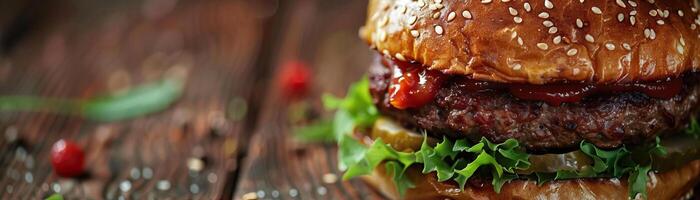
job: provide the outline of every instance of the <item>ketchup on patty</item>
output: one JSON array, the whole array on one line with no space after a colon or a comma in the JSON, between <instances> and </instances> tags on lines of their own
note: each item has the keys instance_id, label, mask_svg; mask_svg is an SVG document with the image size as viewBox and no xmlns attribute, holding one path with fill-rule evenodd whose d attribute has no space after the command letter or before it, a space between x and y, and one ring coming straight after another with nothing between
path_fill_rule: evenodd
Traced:
<instances>
[{"instance_id":1,"label":"ketchup on patty","mask_svg":"<svg viewBox=\"0 0 700 200\"><path fill-rule=\"evenodd\" d=\"M396 61L392 63L394 67L391 67L392 75L390 86L389 85L390 101L391 105L397 108L402 109L419 107L433 100L437 92L442 85L444 75L438 71L426 70L419 65L407 62Z\"/></svg>"},{"instance_id":2,"label":"ketchup on patty","mask_svg":"<svg viewBox=\"0 0 700 200\"><path fill-rule=\"evenodd\" d=\"M575 103L590 95L606 93L611 94L630 92L639 92L651 97L665 99L669 99L677 95L681 90L683 82L680 78L672 78L668 80L649 82L626 83L607 85L581 84L572 84L568 83L544 85L520 84L512 84L481 81L464 78L465 79L455 80L460 82L468 92L479 92L487 90L504 90L509 92L517 98L525 100L542 101L554 106L558 106L564 103ZM392 75L389 87L390 104L396 108L401 109L415 108L420 107L432 101L448 76L438 71L432 70L427 70L418 63L384 59L382 63L392 71Z\"/></svg>"}]
</instances>

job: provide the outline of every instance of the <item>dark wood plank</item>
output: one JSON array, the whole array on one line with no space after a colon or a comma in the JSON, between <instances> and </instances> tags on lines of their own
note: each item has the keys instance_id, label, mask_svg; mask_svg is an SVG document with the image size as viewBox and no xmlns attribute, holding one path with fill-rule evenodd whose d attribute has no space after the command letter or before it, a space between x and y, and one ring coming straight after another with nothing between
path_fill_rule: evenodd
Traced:
<instances>
[{"instance_id":1,"label":"dark wood plank","mask_svg":"<svg viewBox=\"0 0 700 200\"><path fill-rule=\"evenodd\" d=\"M316 93L303 102L288 102L284 96L280 96L279 88L271 86L267 100L263 107L261 117L250 145L249 152L244 162L242 174L234 199L260 198L266 199L378 199L383 197L359 180L340 181L341 172L336 167L336 145L308 144L298 143L292 139L292 124L289 116L307 107L317 108L310 113L318 111L319 93L327 91L342 96L350 83L358 80L366 71L372 51L357 37L357 30L364 21L366 1L316 0L300 0L293 3L282 3L281 8L283 17L288 25L283 32L276 61L273 68L289 60L301 59L309 62L314 71L314 84Z\"/></svg>"},{"instance_id":2,"label":"dark wood plank","mask_svg":"<svg viewBox=\"0 0 700 200\"><path fill-rule=\"evenodd\" d=\"M272 8L258 5L255 1L200 1L180 2L169 9L167 3L176 1L114 1L105 8L93 1L85 6L81 0L75 6L63 12L50 28L24 38L9 55L0 57L0 95L19 94L84 98L157 79L167 73L184 73L189 76L184 96L176 105L164 112L133 120L115 123L96 123L77 118L44 113L0 113L0 199L38 199L57 192L69 199L103 199L198 198L209 199L220 198L232 192L234 182L228 181L237 173L239 146L248 142L238 140L241 134L248 131L244 111L256 90L247 83L256 82L255 64L265 23ZM61 178L52 173L48 152L55 141L62 138L76 140L86 151L89 176L79 180ZM153 11L147 2L166 3Z\"/></svg>"}]
</instances>

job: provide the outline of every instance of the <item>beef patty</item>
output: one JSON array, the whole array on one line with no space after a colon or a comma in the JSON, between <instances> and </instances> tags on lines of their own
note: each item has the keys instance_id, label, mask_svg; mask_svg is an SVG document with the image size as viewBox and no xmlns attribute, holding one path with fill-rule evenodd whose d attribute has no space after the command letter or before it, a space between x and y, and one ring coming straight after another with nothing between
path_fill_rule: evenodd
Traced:
<instances>
[{"instance_id":1,"label":"beef patty","mask_svg":"<svg viewBox=\"0 0 700 200\"><path fill-rule=\"evenodd\" d=\"M459 80L466 77L451 77L442 84L433 100L421 107L405 109L397 109L390 104L388 90L391 79L391 70L378 59L370 69L370 90L374 102L382 114L390 117L410 128L425 130L434 137L467 138L474 140L484 137L495 142L502 142L510 138L516 139L531 152L552 152L569 150L577 147L581 141L588 141L602 148L614 148L626 144L636 144L651 140L658 136L663 136L678 133L686 127L691 115L697 114L700 79L697 74L688 74L683 77L683 87L680 93L669 99L652 98L642 93L631 92L627 93L589 96L577 103L565 103L558 106L553 106L543 102L520 100L506 91L493 91L467 92Z\"/></svg>"}]
</instances>

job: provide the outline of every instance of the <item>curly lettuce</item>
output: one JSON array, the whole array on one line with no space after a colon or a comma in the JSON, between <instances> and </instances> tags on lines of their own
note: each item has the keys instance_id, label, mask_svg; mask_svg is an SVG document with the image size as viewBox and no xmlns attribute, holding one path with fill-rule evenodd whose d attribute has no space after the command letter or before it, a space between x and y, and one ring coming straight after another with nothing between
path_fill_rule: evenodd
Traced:
<instances>
[{"instance_id":1,"label":"curly lettuce","mask_svg":"<svg viewBox=\"0 0 700 200\"><path fill-rule=\"evenodd\" d=\"M345 98L336 98L326 94L323 98L326 109L336 110L333 120L313 126L300 133L319 138L330 138L318 132L332 133L339 148L339 168L345 172L342 178L347 179L369 174L383 163L396 185L399 192L403 195L407 189L413 188L414 185L405 173L408 168L413 166L422 167L422 174L436 173L439 182L455 181L462 190L468 180L478 174L484 174L491 178L494 191L499 192L504 184L516 179L536 180L540 184L548 181L581 178L595 178L599 177L614 178L628 177L630 197L642 196L646 197L646 185L652 162L651 155L663 156L667 153L657 137L655 144L639 146L632 151L625 147L609 150L601 149L585 141L580 144L579 149L594 161L592 166L578 171L559 171L555 173L518 174L518 171L528 169L531 164L529 160L530 155L520 145L517 140L509 139L502 143L494 143L485 138L476 143L463 139L454 141L447 138L433 146L428 143L426 133L421 148L413 152L400 152L378 138L369 147L351 136L357 130L367 130L379 118L379 113L373 104L369 91L369 80L364 78L352 85ZM700 127L694 119L687 132L693 134L700 133ZM635 160L639 155L650 158L645 160Z\"/></svg>"}]
</instances>

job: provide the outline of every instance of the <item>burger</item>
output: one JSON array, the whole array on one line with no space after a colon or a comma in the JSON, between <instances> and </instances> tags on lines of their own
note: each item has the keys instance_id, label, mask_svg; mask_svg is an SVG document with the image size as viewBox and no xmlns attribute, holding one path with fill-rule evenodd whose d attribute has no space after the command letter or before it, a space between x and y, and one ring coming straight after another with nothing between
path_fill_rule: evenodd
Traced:
<instances>
[{"instance_id":1,"label":"burger","mask_svg":"<svg viewBox=\"0 0 700 200\"><path fill-rule=\"evenodd\" d=\"M695 119L700 107L700 74L696 73L700 64L700 17L693 1L683 0L539 0L535 1L491 0L369 0L366 24L360 29L360 36L376 52L367 77L352 86L345 98L323 97L326 107L336 110L334 118L327 124L339 146L339 166L347 178L361 177L390 199L690 199L700 176L700 127Z\"/></svg>"}]
</instances>

